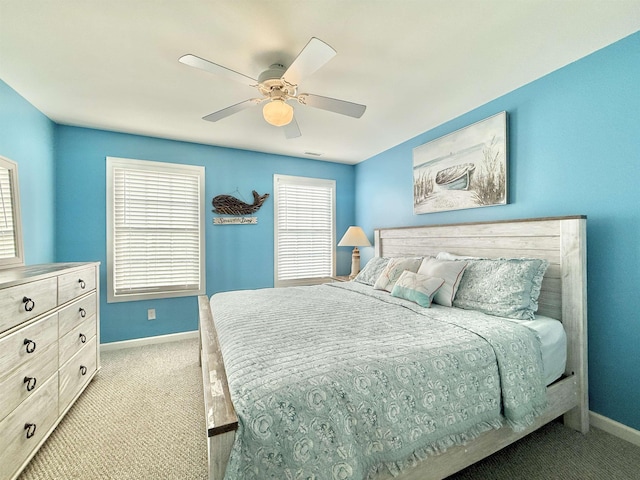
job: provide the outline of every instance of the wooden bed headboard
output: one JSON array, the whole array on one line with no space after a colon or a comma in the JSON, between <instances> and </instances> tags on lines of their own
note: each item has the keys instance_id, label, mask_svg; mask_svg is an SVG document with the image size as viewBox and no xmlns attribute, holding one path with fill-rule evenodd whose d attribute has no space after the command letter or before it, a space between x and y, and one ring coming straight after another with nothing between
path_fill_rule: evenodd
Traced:
<instances>
[{"instance_id":1,"label":"wooden bed headboard","mask_svg":"<svg viewBox=\"0 0 640 480\"><path fill-rule=\"evenodd\" d=\"M580 307L576 304L584 295L572 289L578 286L582 290L587 285L583 276L586 262L585 247L585 231L586 217L562 217L524 220L392 228L375 230L375 256L397 257L402 256L434 256L443 251L460 255L488 258L515 258L520 257L546 259L550 264L543 281L539 302L539 313L563 321L565 302L571 303L569 310L573 312ZM571 289L570 295L563 298L564 289Z\"/></svg>"},{"instance_id":2,"label":"wooden bed headboard","mask_svg":"<svg viewBox=\"0 0 640 480\"><path fill-rule=\"evenodd\" d=\"M540 296L538 314L562 320L568 339L566 374L576 373L581 386L581 393L587 397L587 340L586 321L587 317L586 264L586 216L561 217L410 227L375 229L375 255L388 257L436 255L444 251L455 254L488 258L514 258L521 257L546 259L551 263L544 277Z\"/></svg>"}]
</instances>

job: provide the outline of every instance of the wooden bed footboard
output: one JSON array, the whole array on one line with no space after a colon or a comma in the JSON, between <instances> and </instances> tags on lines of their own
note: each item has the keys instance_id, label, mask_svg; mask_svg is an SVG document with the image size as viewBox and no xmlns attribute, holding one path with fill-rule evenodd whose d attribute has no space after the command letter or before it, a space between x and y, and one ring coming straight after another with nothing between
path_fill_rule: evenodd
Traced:
<instances>
[{"instance_id":1,"label":"wooden bed footboard","mask_svg":"<svg viewBox=\"0 0 640 480\"><path fill-rule=\"evenodd\" d=\"M219 480L223 479L238 425L238 421L229 392L226 373L219 346L208 297L204 295L198 297L199 315L200 363L202 370L207 437L209 480Z\"/></svg>"}]
</instances>

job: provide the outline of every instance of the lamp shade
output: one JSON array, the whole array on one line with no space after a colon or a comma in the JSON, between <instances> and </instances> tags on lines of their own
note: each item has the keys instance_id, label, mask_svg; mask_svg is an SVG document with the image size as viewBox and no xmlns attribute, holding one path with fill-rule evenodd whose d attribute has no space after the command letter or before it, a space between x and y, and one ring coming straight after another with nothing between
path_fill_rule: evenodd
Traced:
<instances>
[{"instance_id":1,"label":"lamp shade","mask_svg":"<svg viewBox=\"0 0 640 480\"><path fill-rule=\"evenodd\" d=\"M350 226L338 244L338 246L371 246L371 245L367 237L361 227L355 226Z\"/></svg>"},{"instance_id":2,"label":"lamp shade","mask_svg":"<svg viewBox=\"0 0 640 480\"><path fill-rule=\"evenodd\" d=\"M281 99L275 98L263 106L263 118L269 123L275 126L283 126L289 124L293 118L293 107Z\"/></svg>"}]
</instances>

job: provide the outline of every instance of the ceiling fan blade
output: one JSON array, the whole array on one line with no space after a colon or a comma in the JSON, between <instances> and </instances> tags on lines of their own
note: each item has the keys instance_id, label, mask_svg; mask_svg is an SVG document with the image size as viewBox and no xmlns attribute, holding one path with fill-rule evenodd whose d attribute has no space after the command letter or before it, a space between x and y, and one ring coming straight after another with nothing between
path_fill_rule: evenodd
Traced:
<instances>
[{"instance_id":1,"label":"ceiling fan blade","mask_svg":"<svg viewBox=\"0 0 640 480\"><path fill-rule=\"evenodd\" d=\"M222 66L196 56L191 54L186 54L179 58L180 62L186 65L204 70L214 74L224 76L230 79L244 84L250 86L255 86L259 83L257 80Z\"/></svg>"},{"instance_id":2,"label":"ceiling fan blade","mask_svg":"<svg viewBox=\"0 0 640 480\"><path fill-rule=\"evenodd\" d=\"M356 118L360 118L366 110L366 106L360 104L312 94L300 94L297 98L301 104L345 115Z\"/></svg>"},{"instance_id":3,"label":"ceiling fan blade","mask_svg":"<svg viewBox=\"0 0 640 480\"><path fill-rule=\"evenodd\" d=\"M205 116L203 119L208 121L215 122L222 119L241 111L258 104L262 102L265 99L250 99L218 111Z\"/></svg>"},{"instance_id":4,"label":"ceiling fan blade","mask_svg":"<svg viewBox=\"0 0 640 480\"><path fill-rule=\"evenodd\" d=\"M310 75L319 69L338 53L327 44L313 36L311 39L284 73L282 77L286 82L292 85L297 85L306 77Z\"/></svg>"},{"instance_id":5,"label":"ceiling fan blade","mask_svg":"<svg viewBox=\"0 0 640 480\"><path fill-rule=\"evenodd\" d=\"M301 136L301 132L299 128L298 124L294 116L291 122L286 125L283 126L284 131L286 139L291 139L296 138Z\"/></svg>"}]
</instances>

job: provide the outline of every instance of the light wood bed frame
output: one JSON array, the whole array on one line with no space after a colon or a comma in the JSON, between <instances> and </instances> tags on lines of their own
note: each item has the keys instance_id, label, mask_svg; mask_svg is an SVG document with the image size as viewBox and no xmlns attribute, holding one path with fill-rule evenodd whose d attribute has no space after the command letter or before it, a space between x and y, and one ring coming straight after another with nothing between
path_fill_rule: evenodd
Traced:
<instances>
[{"instance_id":1,"label":"light wood bed frame","mask_svg":"<svg viewBox=\"0 0 640 480\"><path fill-rule=\"evenodd\" d=\"M537 418L535 424L522 432L514 432L508 427L487 432L466 445L449 448L446 452L429 457L418 465L395 479L406 480L440 479L459 471L501 449L562 415L565 425L583 433L588 432L587 333L586 263L586 216L573 216L522 220L411 227L375 230L375 255L388 257L436 255L440 251L488 258L509 257L543 258L551 262L543 281L538 313L561 320L567 333L568 348L565 375L547 388L549 405L543 414ZM210 480L222 480L228 460L238 423L230 396L223 362L220 354L208 296L200 296L199 301L200 325L200 361L202 366L207 433ZM380 480L393 478L384 474Z\"/></svg>"}]
</instances>

